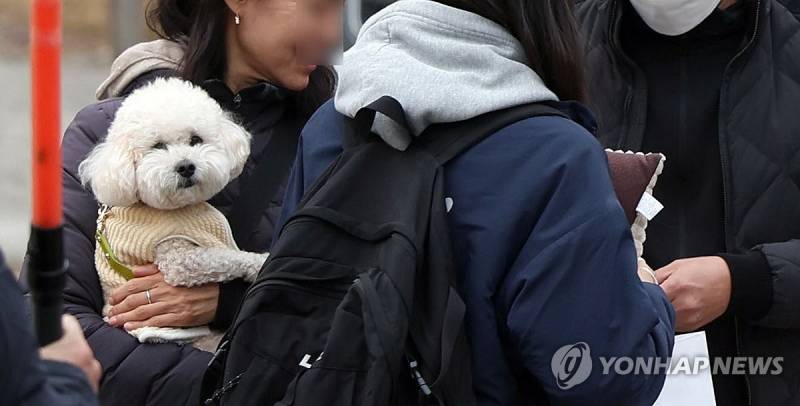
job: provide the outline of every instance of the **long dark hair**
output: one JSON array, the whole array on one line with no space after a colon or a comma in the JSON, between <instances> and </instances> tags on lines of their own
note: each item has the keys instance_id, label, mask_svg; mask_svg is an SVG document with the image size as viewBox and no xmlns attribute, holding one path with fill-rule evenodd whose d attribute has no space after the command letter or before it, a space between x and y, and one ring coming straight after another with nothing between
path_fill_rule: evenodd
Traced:
<instances>
[{"instance_id":1,"label":"long dark hair","mask_svg":"<svg viewBox=\"0 0 800 406\"><path fill-rule=\"evenodd\" d=\"M571 100L586 101L587 89L586 76L581 36L572 8L575 0L435 0L441 3L480 15L501 25L515 37L523 46L530 66L544 81L547 86L563 100Z\"/></svg>"},{"instance_id":2,"label":"long dark hair","mask_svg":"<svg viewBox=\"0 0 800 406\"><path fill-rule=\"evenodd\" d=\"M181 43L186 49L179 71L181 77L194 83L199 84L209 79L222 79L226 66L225 38L229 12L224 0L152 0L148 3L147 26L162 38ZM335 74L330 67L320 66L311 75L308 87L301 92L292 92L292 99L298 111L304 118L308 118L319 106L332 96L335 86Z\"/></svg>"}]
</instances>

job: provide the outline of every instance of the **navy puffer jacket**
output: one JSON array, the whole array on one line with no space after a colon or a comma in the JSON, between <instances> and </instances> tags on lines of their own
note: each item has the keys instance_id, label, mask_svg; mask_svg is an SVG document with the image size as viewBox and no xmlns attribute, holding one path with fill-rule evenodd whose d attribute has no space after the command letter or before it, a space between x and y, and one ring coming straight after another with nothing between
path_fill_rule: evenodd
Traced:
<instances>
[{"instance_id":1,"label":"navy puffer jacket","mask_svg":"<svg viewBox=\"0 0 800 406\"><path fill-rule=\"evenodd\" d=\"M448 213L459 289L467 308L467 334L472 348L473 382L479 406L537 405L651 405L661 391L665 376L605 373L600 357L669 357L672 353L674 312L664 293L658 285L641 282L636 273L636 255L629 227L611 184L606 154L587 129L574 122L560 117L537 117L520 121L497 132L445 165L445 194L452 199L452 210ZM342 151L343 117L330 101L317 111L304 128L296 161L284 204L284 221L295 210L303 194ZM554 365L559 365L557 350L584 342L592 373L570 385L554 375ZM577 103L561 103L561 107L589 128L593 128L591 114Z\"/></svg>"}]
</instances>

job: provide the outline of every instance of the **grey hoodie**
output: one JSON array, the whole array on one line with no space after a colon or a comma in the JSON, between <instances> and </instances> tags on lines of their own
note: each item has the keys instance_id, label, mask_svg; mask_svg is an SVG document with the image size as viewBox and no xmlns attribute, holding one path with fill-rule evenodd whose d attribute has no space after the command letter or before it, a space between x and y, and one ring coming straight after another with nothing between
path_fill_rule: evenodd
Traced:
<instances>
[{"instance_id":1,"label":"grey hoodie","mask_svg":"<svg viewBox=\"0 0 800 406\"><path fill-rule=\"evenodd\" d=\"M403 106L411 133L383 115L376 115L373 131L395 148L402 150L407 148L413 136L417 136L430 124L464 120L484 113L531 102L557 100L557 96L547 88L540 77L525 64L527 60L521 44L501 26L481 16L429 0L401 0L373 15L361 28L356 43L343 55L343 64L337 67L339 83L335 96L336 111L353 118L359 110L384 95L393 96Z\"/></svg>"}]
</instances>

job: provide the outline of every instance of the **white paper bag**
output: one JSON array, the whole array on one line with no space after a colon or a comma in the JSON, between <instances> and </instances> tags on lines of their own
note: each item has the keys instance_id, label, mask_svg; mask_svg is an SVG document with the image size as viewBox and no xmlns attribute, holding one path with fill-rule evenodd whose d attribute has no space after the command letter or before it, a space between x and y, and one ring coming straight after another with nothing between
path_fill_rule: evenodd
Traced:
<instances>
[{"instance_id":1,"label":"white paper bag","mask_svg":"<svg viewBox=\"0 0 800 406\"><path fill-rule=\"evenodd\" d=\"M716 406L711 373L713 363L709 356L705 332L676 335L670 370L675 372L677 363L682 359L692 360L703 356L708 362L708 367L697 369L696 374L692 373L688 374L681 372L668 374L662 391L654 406Z\"/></svg>"}]
</instances>

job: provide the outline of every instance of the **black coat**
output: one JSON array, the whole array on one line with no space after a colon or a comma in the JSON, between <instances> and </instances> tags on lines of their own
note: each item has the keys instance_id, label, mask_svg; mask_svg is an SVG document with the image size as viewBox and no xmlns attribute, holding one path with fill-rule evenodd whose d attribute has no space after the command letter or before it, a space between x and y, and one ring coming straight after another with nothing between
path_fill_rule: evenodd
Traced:
<instances>
[{"instance_id":1,"label":"black coat","mask_svg":"<svg viewBox=\"0 0 800 406\"><path fill-rule=\"evenodd\" d=\"M37 341L31 327L31 320L25 315L28 313L22 292L6 265L0 251L0 328L0 357L3 361L3 366L0 370L0 405L48 406L52 405L75 406L88 406L97 404L96 398L83 372L75 367L64 363L41 360L38 354Z\"/></svg>"},{"instance_id":2,"label":"black coat","mask_svg":"<svg viewBox=\"0 0 800 406\"><path fill-rule=\"evenodd\" d=\"M718 119L718 134L723 206L724 246L726 253L736 254L761 253L766 260L770 289L762 290L755 284L741 284L734 278L732 297L736 299L770 292L768 310L756 317L745 311L735 314L735 338L739 356L784 356L783 372L778 375L753 375L747 377L747 391L752 404L770 406L800 404L800 113L800 0L754 0L746 40L722 74ZM643 73L622 50L620 35L621 18L625 0L578 0L576 8L587 43L586 49L590 76L590 95L600 123L598 138L608 147L639 150L642 146L647 120L648 93Z\"/></svg>"},{"instance_id":3,"label":"black coat","mask_svg":"<svg viewBox=\"0 0 800 406\"><path fill-rule=\"evenodd\" d=\"M191 347L174 344L142 344L122 329L111 327L102 320L103 295L94 263L94 237L98 206L91 192L82 187L78 175L78 166L95 146L104 139L123 98L114 98L95 103L80 111L66 131L63 141L63 167L65 242L69 264L68 275L64 294L66 311L78 317L90 345L101 364L104 372L99 395L103 405L159 405L172 406L198 403L199 383L212 354ZM217 208L231 221L235 215L232 205L240 199L240 184L250 178L254 165L262 158L265 147L279 121L295 117L286 113L293 110L284 90L265 84L254 86L234 95L219 81L208 81L203 86L223 107L236 113L253 136L251 155L242 174L208 202ZM244 250L264 253L270 246L275 223L279 215L285 188L285 181L258 218L250 220L257 223L248 237L237 240L237 245ZM216 318L211 326L223 331L229 325L247 286L242 280L222 284ZM133 83L124 94L158 76L170 75L162 71L148 74Z\"/></svg>"}]
</instances>

